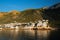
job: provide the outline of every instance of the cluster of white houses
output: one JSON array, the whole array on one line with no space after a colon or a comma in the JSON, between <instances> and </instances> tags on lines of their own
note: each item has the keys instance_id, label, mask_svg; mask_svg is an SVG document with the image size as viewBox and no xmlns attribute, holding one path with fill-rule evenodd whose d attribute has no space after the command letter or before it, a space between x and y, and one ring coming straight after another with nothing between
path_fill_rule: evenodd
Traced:
<instances>
[{"instance_id":1,"label":"cluster of white houses","mask_svg":"<svg viewBox=\"0 0 60 40\"><path fill-rule=\"evenodd\" d=\"M0 25L0 28L14 28L25 27L47 27L48 25L48 20L40 20L34 23L31 22L27 23L16 23L18 22L6 24Z\"/></svg>"}]
</instances>

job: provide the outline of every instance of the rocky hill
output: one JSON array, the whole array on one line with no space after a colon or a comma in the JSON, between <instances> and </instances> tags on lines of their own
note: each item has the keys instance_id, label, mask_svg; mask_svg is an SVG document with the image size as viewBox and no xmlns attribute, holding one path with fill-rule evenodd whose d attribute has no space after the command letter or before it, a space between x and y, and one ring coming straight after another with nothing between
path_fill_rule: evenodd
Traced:
<instances>
[{"instance_id":1,"label":"rocky hill","mask_svg":"<svg viewBox=\"0 0 60 40\"><path fill-rule=\"evenodd\" d=\"M60 3L56 4L50 7L41 8L37 9L29 9L22 11L18 11L14 10L9 12L0 12L0 24L9 23L16 21L17 22L34 22L39 20L48 19L50 24L56 25L60 25Z\"/></svg>"},{"instance_id":2,"label":"rocky hill","mask_svg":"<svg viewBox=\"0 0 60 40\"><path fill-rule=\"evenodd\" d=\"M14 10L9 12L0 12L0 24L5 23L10 23L15 21L18 22L34 22L39 20L43 20L42 14L43 16L42 11L42 9L27 9L29 10L20 11L22 12Z\"/></svg>"},{"instance_id":3,"label":"rocky hill","mask_svg":"<svg viewBox=\"0 0 60 40\"><path fill-rule=\"evenodd\" d=\"M45 11L44 13L48 16L47 18L49 19L51 24L55 25L59 25L60 27L60 3L58 3L50 7L46 10Z\"/></svg>"}]
</instances>

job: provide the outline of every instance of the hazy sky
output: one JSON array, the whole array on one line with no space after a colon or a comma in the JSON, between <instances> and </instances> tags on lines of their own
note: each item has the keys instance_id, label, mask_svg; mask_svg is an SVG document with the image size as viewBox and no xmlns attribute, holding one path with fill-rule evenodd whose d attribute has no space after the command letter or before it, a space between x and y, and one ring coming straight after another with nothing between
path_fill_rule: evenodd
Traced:
<instances>
[{"instance_id":1,"label":"hazy sky","mask_svg":"<svg viewBox=\"0 0 60 40\"><path fill-rule=\"evenodd\" d=\"M59 0L0 0L0 10L1 12L5 12L13 10L19 10L20 11L32 8L39 8L43 7L50 6L52 5L60 2Z\"/></svg>"}]
</instances>

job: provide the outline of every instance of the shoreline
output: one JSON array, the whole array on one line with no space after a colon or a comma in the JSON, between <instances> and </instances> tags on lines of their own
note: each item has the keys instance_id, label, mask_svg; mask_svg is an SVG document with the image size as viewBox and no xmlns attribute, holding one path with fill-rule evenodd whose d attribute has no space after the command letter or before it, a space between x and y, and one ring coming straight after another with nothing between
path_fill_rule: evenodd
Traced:
<instances>
[{"instance_id":1,"label":"shoreline","mask_svg":"<svg viewBox=\"0 0 60 40\"><path fill-rule=\"evenodd\" d=\"M0 28L0 30L55 30L57 28L46 27L47 28L37 27L26 27L22 28Z\"/></svg>"}]
</instances>

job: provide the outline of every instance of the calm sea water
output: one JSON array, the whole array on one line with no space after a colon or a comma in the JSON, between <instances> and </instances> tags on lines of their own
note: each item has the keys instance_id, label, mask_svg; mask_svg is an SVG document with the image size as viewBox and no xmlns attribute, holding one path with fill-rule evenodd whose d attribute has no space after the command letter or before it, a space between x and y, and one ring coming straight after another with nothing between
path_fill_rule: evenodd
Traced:
<instances>
[{"instance_id":1,"label":"calm sea water","mask_svg":"<svg viewBox=\"0 0 60 40\"><path fill-rule=\"evenodd\" d=\"M59 40L60 39L59 35L60 37L60 31L56 30L52 31L48 30L0 30L0 40Z\"/></svg>"}]
</instances>

